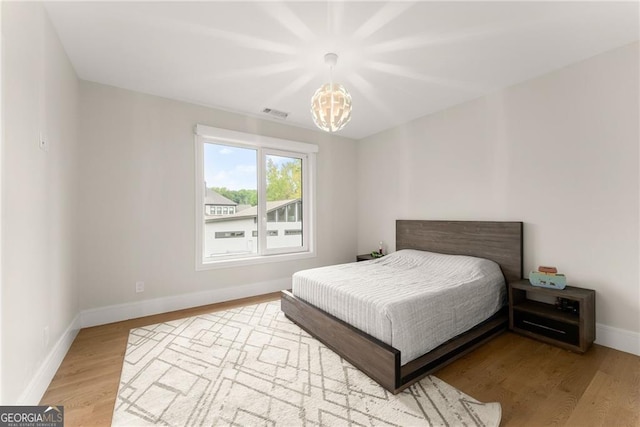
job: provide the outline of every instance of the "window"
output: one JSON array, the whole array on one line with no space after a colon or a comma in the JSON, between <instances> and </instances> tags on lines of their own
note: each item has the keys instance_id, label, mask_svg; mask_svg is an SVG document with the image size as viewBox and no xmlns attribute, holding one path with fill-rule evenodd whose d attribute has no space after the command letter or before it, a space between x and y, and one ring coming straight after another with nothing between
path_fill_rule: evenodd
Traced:
<instances>
[{"instance_id":1,"label":"window","mask_svg":"<svg viewBox=\"0 0 640 427\"><path fill-rule=\"evenodd\" d=\"M313 218L314 196L314 168L317 149L315 145L248 134L198 125L196 131L196 203L199 208L196 212L197 269L217 268L232 265L241 265L313 256L314 252ZM212 191L234 202L237 206L215 206L216 217L203 217L204 194Z\"/></svg>"},{"instance_id":2,"label":"window","mask_svg":"<svg viewBox=\"0 0 640 427\"><path fill-rule=\"evenodd\" d=\"M297 209L298 203L294 203L296 204L291 204L287 205L287 222L298 222Z\"/></svg>"},{"instance_id":3,"label":"window","mask_svg":"<svg viewBox=\"0 0 640 427\"><path fill-rule=\"evenodd\" d=\"M268 236L278 236L278 234L279 230L268 230L267 233ZM257 229L252 232L252 236L255 237L259 236L258 235Z\"/></svg>"},{"instance_id":4,"label":"window","mask_svg":"<svg viewBox=\"0 0 640 427\"><path fill-rule=\"evenodd\" d=\"M243 238L245 233L243 232L245 231L228 231L226 232L215 232L215 237L216 239L227 238Z\"/></svg>"}]
</instances>

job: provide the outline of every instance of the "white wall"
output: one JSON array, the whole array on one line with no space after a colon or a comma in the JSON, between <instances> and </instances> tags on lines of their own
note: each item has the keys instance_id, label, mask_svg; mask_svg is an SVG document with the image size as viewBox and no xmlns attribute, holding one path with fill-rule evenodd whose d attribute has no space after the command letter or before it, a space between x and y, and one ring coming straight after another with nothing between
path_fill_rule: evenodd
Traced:
<instances>
[{"instance_id":1,"label":"white wall","mask_svg":"<svg viewBox=\"0 0 640 427\"><path fill-rule=\"evenodd\" d=\"M205 293L208 299L235 294L228 290L258 283L281 283L283 287L289 286L291 274L301 269L356 260L356 141L194 105L82 81L80 92L81 128L81 162L79 266L81 309L86 310L163 298L194 293ZM317 167L317 257L304 260L195 272L194 155L194 125L199 124L318 144ZM135 281L145 281L145 293L134 294ZM260 286L250 290L253 294L275 290ZM160 300L159 309L175 309L166 305ZM141 308L134 315L146 314ZM210 301L200 300L201 305Z\"/></svg>"},{"instance_id":2,"label":"white wall","mask_svg":"<svg viewBox=\"0 0 640 427\"><path fill-rule=\"evenodd\" d=\"M5 102L3 94L3 64L2 66L4 55L4 37L2 29L2 16L3 8L0 4L0 242L2 242L2 180L3 170L2 166L3 160L3 150L5 136L4 115L4 102ZM3 320L2 275L2 244L0 243L0 332L2 331ZM2 344L2 340L0 336L0 402L5 402L3 395L3 381Z\"/></svg>"},{"instance_id":3,"label":"white wall","mask_svg":"<svg viewBox=\"0 0 640 427\"><path fill-rule=\"evenodd\" d=\"M10 403L39 398L43 386L32 381L47 363L51 363L51 356L62 343L74 334L69 329L78 313L78 293L75 258L77 171L77 106L78 80L41 4L2 2L2 99L4 108L2 157L2 310L2 403ZM41 130L51 146L48 153L39 149L38 140ZM45 338L45 327L49 328L48 343ZM49 383L44 377L44 388Z\"/></svg>"},{"instance_id":4,"label":"white wall","mask_svg":"<svg viewBox=\"0 0 640 427\"><path fill-rule=\"evenodd\" d=\"M639 44L634 43L493 94L361 140L358 144L358 253L371 252L381 239L394 251L395 219L518 220L525 222L524 251L526 272L542 264L555 265L568 276L569 284L595 289L597 293L597 323L628 331L637 341L640 330L639 225Z\"/></svg>"}]
</instances>

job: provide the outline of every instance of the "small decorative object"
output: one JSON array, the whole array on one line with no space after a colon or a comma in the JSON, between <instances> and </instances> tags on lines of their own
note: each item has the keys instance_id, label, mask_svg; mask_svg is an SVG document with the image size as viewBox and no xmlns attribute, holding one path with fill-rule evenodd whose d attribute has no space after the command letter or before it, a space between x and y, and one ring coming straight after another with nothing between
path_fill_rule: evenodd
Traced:
<instances>
[{"instance_id":1,"label":"small decorative object","mask_svg":"<svg viewBox=\"0 0 640 427\"><path fill-rule=\"evenodd\" d=\"M538 271L531 271L529 275L529 282L534 286L556 289L564 289L566 286L566 278L564 274L559 274L556 267L546 266L539 266Z\"/></svg>"},{"instance_id":2,"label":"small decorative object","mask_svg":"<svg viewBox=\"0 0 640 427\"><path fill-rule=\"evenodd\" d=\"M381 240L379 243L379 247L378 251L372 251L371 253L371 257L374 258L379 258L384 256L383 249L383 243Z\"/></svg>"}]
</instances>

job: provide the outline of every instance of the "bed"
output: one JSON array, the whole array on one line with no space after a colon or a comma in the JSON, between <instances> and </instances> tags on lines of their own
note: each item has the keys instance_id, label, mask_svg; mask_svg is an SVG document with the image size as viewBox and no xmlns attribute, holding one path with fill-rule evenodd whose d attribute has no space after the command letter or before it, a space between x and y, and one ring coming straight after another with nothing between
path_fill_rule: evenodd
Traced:
<instances>
[{"instance_id":1,"label":"bed","mask_svg":"<svg viewBox=\"0 0 640 427\"><path fill-rule=\"evenodd\" d=\"M522 222L397 220L396 225L396 253L375 261L316 269L295 278L295 283L302 283L295 292L283 291L281 299L282 310L287 317L339 354L389 391L396 393L428 374L461 356L505 330L508 322L506 310L502 305L506 294L505 281L519 280L522 276ZM462 271L467 263L478 262L482 270L486 269L490 284L486 283L474 276L462 278L474 286L474 298L464 297L465 309L437 313L439 288L430 296L434 302L412 293L411 282L427 267L436 272L443 256L438 254L458 255L454 269ZM394 288L389 281L378 286L367 279L359 279L368 268L374 276L395 276L399 286ZM405 323L423 326L423 315L440 316L439 328L425 327L406 328ZM458 319L457 313L476 310L481 312L482 323L476 325L464 319ZM338 292L342 292L340 298L324 295L322 289L313 283L334 283ZM370 296L386 293L391 298L385 306L378 305L379 300ZM443 340L441 330L456 330L456 337ZM354 294L359 285L365 298L359 302ZM454 298L461 298L462 294L453 292ZM496 269L500 280L496 286ZM342 312L336 308L343 304ZM365 313L358 318L357 312ZM422 305L428 309L420 311Z\"/></svg>"}]
</instances>

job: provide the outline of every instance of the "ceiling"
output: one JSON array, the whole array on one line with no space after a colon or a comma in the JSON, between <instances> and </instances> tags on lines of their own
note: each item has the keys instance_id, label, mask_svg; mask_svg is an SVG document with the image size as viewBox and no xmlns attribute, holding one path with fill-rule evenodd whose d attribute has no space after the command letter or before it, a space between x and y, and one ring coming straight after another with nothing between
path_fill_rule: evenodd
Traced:
<instances>
[{"instance_id":1,"label":"ceiling","mask_svg":"<svg viewBox=\"0 0 640 427\"><path fill-rule=\"evenodd\" d=\"M340 57L334 71L334 81L342 83L353 96L352 121L337 134L358 139L565 66L639 39L639 3L633 2L249 2L49 2L45 6L74 67L81 79L274 120L261 112L266 107L291 113L285 123L316 130L309 111L311 97L317 88L330 78L323 57L326 52L336 52Z\"/></svg>"}]
</instances>

